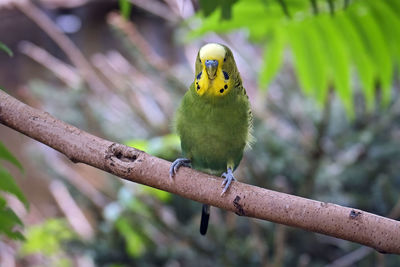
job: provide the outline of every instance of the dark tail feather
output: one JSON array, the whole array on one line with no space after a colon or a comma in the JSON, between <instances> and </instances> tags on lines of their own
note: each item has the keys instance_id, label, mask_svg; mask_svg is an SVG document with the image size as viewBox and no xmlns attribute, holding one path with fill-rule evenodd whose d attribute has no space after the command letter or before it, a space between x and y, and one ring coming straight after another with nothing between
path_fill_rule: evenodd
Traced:
<instances>
[{"instance_id":1,"label":"dark tail feather","mask_svg":"<svg viewBox=\"0 0 400 267\"><path fill-rule=\"evenodd\" d=\"M202 209L202 213L200 227L200 231L201 235L205 235L207 231L208 227L209 220L210 214L210 206L206 204L203 204Z\"/></svg>"}]
</instances>

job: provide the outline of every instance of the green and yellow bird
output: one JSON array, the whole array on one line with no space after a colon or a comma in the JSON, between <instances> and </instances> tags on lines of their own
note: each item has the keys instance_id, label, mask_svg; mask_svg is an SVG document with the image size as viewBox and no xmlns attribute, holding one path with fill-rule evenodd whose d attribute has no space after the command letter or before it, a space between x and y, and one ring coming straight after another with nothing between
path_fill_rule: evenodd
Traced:
<instances>
[{"instance_id":1,"label":"green and yellow bird","mask_svg":"<svg viewBox=\"0 0 400 267\"><path fill-rule=\"evenodd\" d=\"M251 141L252 117L249 100L245 90L231 50L223 44L210 43L203 46L198 52L195 67L195 79L184 96L176 113L175 127L181 141L181 146L184 158L178 158L172 164L170 170L171 179L181 166L189 167L210 174L224 177L223 184L222 196L227 190L234 179L233 172L241 161L245 147ZM207 231L210 207L204 203L202 211L200 234L205 235Z\"/></svg>"}]
</instances>

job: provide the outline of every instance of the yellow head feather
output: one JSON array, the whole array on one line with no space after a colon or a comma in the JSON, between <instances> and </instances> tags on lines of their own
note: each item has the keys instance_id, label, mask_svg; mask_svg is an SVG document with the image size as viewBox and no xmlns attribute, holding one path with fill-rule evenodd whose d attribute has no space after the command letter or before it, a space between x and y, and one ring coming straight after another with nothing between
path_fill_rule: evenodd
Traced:
<instances>
[{"instance_id":1,"label":"yellow head feather","mask_svg":"<svg viewBox=\"0 0 400 267\"><path fill-rule=\"evenodd\" d=\"M198 56L198 62L195 64L199 64L199 71L195 79L196 93L201 96L205 95L213 97L220 97L226 95L230 91L231 87L231 81L229 78L229 74L224 69L224 65L227 58L227 48L222 45L215 43L210 43L203 46L200 50ZM218 66L214 77L210 79L207 73L206 66L205 64L207 60L218 60Z\"/></svg>"},{"instance_id":2,"label":"yellow head feather","mask_svg":"<svg viewBox=\"0 0 400 267\"><path fill-rule=\"evenodd\" d=\"M225 49L222 45L215 43L210 43L205 45L200 49L199 54L201 60L204 61L208 59L214 59L220 61L224 59L226 54L226 50Z\"/></svg>"}]
</instances>

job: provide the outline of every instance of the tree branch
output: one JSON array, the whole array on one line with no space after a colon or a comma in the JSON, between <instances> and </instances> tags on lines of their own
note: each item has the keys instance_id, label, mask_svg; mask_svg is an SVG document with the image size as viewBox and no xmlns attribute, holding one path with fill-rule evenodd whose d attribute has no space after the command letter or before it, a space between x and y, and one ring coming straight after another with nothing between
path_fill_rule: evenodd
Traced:
<instances>
[{"instance_id":1,"label":"tree branch","mask_svg":"<svg viewBox=\"0 0 400 267\"><path fill-rule=\"evenodd\" d=\"M221 197L221 178L209 175L187 168L181 168L172 182L168 176L170 162L148 155L142 151L97 137L52 117L49 113L37 110L22 103L0 90L0 123L9 127L51 147L65 155L74 162L84 163L103 170L127 180L143 184L176 194L189 199L204 203L234 212L239 215L257 218L300 228L359 243L373 248L381 252L400 254L400 222L362 211L329 203L325 203L261 188L235 181L226 194Z\"/></svg>"}]
</instances>

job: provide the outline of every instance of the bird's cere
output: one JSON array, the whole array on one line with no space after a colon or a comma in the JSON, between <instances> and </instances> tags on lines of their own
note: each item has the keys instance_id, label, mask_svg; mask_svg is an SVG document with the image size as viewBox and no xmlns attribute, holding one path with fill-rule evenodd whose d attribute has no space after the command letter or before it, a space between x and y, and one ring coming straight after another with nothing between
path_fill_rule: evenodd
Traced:
<instances>
[{"instance_id":1,"label":"bird's cere","mask_svg":"<svg viewBox=\"0 0 400 267\"><path fill-rule=\"evenodd\" d=\"M205 60L205 65L208 76L210 80L213 80L215 78L218 67L218 60Z\"/></svg>"}]
</instances>

